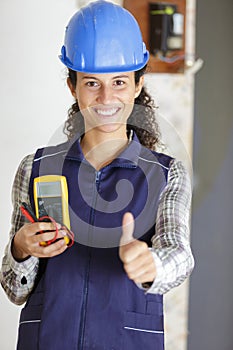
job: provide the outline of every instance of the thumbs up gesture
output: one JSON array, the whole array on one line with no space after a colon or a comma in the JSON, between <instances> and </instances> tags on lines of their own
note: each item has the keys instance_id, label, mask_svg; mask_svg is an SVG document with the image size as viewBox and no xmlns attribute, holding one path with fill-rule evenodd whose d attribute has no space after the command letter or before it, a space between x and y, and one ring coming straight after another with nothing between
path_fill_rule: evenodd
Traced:
<instances>
[{"instance_id":1,"label":"thumbs up gesture","mask_svg":"<svg viewBox=\"0 0 233 350\"><path fill-rule=\"evenodd\" d=\"M120 241L119 256L123 264L125 271L129 278L136 283L140 283L153 282L156 276L156 268L154 260L152 254L149 249L147 243L134 239L133 235L134 231L134 219L133 215L129 212L124 214L122 222L122 235Z\"/></svg>"}]
</instances>

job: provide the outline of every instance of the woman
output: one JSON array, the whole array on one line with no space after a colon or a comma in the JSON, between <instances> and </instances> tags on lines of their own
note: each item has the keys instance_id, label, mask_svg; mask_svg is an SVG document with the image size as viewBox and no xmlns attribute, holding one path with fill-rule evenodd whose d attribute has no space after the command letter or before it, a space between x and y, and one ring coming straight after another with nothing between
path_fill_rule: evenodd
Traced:
<instances>
[{"instance_id":1,"label":"woman","mask_svg":"<svg viewBox=\"0 0 233 350\"><path fill-rule=\"evenodd\" d=\"M77 12L71 19L66 30L65 41L60 59L68 68L68 86L75 99L65 129L69 140L62 144L37 150L36 154L25 157L18 169L13 188L13 200L14 208L10 238L3 260L1 276L1 283L11 301L17 304L27 303L21 312L18 342L18 350L101 349L163 349L163 294L183 281L193 270L193 259L189 244L189 228L190 187L187 174L182 164L168 156L153 150L159 142L159 134L154 115L153 103L143 87L145 70L149 55L142 40L138 24L129 12L121 7L105 1L96 1ZM70 221L75 242L72 247L67 246L61 225L50 222L36 222L28 224L19 209L22 202L35 206L33 188L34 178L45 175L63 175L66 179L68 187ZM50 245L40 244L54 239L56 226L59 231L57 240Z\"/></svg>"}]
</instances>

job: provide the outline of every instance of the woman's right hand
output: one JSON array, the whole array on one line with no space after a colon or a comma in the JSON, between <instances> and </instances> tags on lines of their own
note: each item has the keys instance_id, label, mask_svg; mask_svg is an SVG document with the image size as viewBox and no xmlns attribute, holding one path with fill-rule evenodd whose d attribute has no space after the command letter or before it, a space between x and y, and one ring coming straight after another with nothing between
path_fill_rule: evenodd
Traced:
<instances>
[{"instance_id":1,"label":"woman's right hand","mask_svg":"<svg viewBox=\"0 0 233 350\"><path fill-rule=\"evenodd\" d=\"M58 240L53 243L49 245L45 246L40 245L40 242L48 241L53 239L56 233L56 231L53 223L49 222L42 222L28 223L21 227L19 231L15 235L12 244L12 253L15 260L20 261L24 260L31 256L42 258L52 257L58 255L62 253L67 249L67 245L64 239L65 231L60 230L58 232L58 237L57 235ZM61 225L57 223L57 228L60 229ZM60 240L59 238L64 238ZM48 231L50 232L43 232Z\"/></svg>"}]
</instances>

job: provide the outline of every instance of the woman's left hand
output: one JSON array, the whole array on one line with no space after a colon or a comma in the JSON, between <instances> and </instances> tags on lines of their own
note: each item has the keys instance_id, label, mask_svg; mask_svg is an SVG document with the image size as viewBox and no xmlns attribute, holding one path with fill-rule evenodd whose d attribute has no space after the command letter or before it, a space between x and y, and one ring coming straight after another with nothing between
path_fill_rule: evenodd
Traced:
<instances>
[{"instance_id":1,"label":"woman's left hand","mask_svg":"<svg viewBox=\"0 0 233 350\"><path fill-rule=\"evenodd\" d=\"M152 253L149 249L147 243L134 239L133 235L134 229L134 219L133 215L129 212L124 214L122 224L122 235L120 241L119 256L123 263L124 268L128 277L136 283L142 283L153 282L156 277L156 268Z\"/></svg>"}]
</instances>

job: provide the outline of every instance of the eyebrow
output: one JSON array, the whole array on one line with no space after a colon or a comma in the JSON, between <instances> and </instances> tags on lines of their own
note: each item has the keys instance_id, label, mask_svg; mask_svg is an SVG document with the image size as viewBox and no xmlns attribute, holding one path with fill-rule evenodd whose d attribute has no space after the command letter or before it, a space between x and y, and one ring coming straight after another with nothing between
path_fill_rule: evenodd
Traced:
<instances>
[{"instance_id":1,"label":"eyebrow","mask_svg":"<svg viewBox=\"0 0 233 350\"><path fill-rule=\"evenodd\" d=\"M112 80L117 79L125 78L129 79L129 76L127 75L120 75L118 76L114 76L112 79ZM86 79L99 80L99 79L93 76L84 76L83 75L82 80Z\"/></svg>"}]
</instances>

